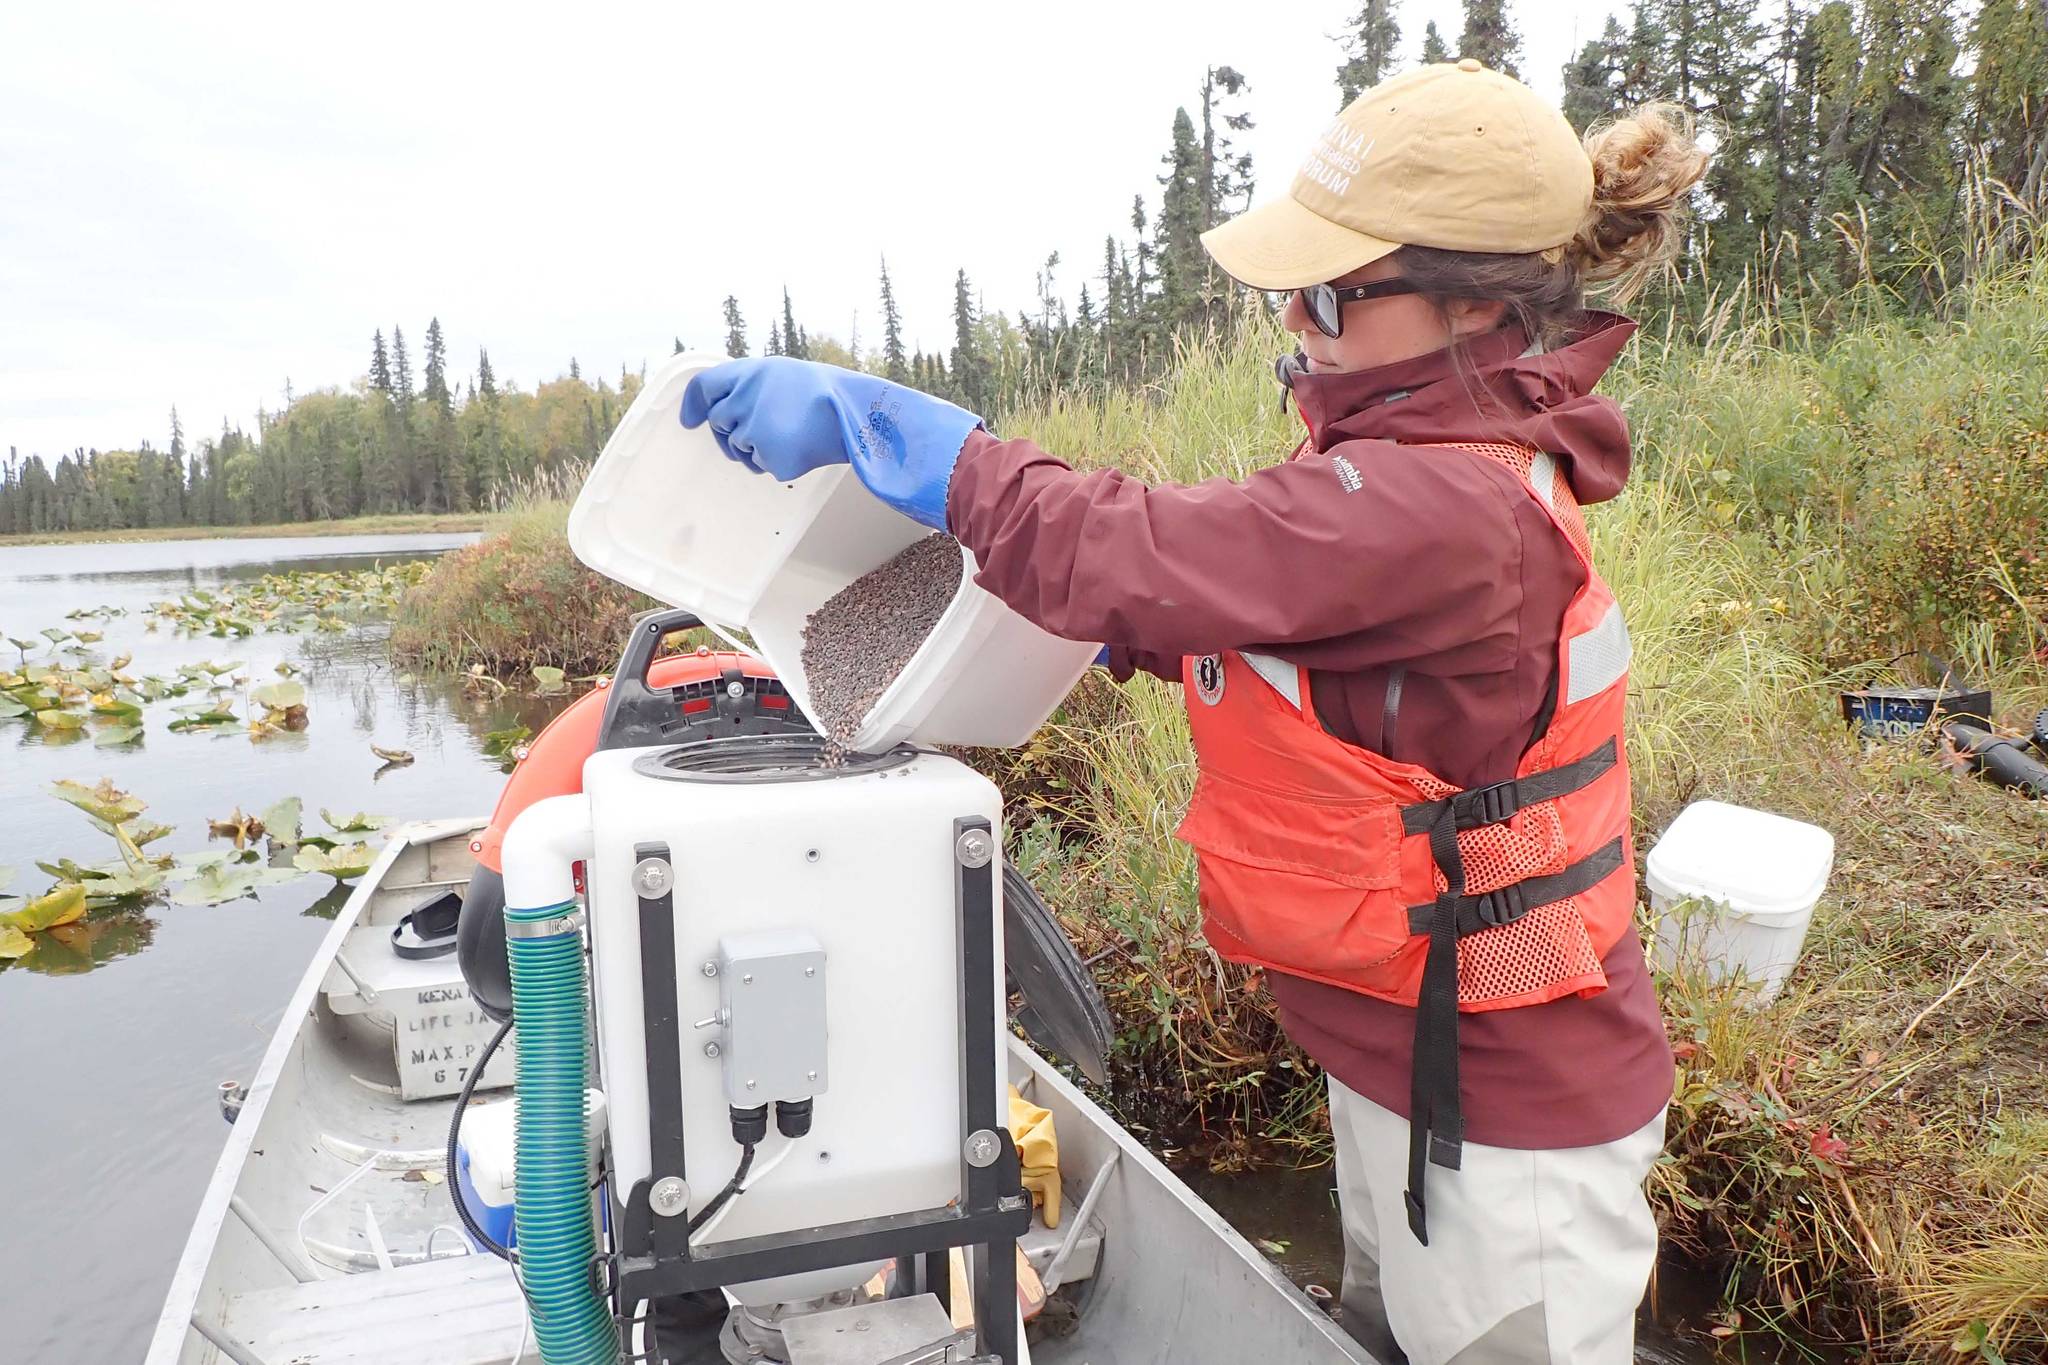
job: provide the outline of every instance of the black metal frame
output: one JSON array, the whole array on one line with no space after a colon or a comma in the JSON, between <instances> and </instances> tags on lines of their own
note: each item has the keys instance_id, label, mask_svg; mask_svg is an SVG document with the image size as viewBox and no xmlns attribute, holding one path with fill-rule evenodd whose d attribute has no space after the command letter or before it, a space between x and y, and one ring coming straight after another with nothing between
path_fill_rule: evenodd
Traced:
<instances>
[{"instance_id":1,"label":"black metal frame","mask_svg":"<svg viewBox=\"0 0 2048 1365\"><path fill-rule=\"evenodd\" d=\"M1032 1205L1022 1186L1019 1158L998 1106L1002 1061L995 981L995 884L1000 858L973 869L957 859L962 836L976 830L993 841L991 822L984 817L962 817L953 824L959 981L961 1199L944 1207L729 1241L698 1255L690 1251L686 1216L656 1216L649 1201L653 1178L684 1171L683 1110L672 894L640 898L642 985L648 1025L647 1058L654 1173L638 1182L612 1210L615 1239L610 1278L622 1310L643 1300L894 1257L905 1270L919 1257L926 1289L950 1309L950 1248L974 1247L970 1282L980 1354L1013 1365L1017 1362L1016 1239L1030 1227ZM969 1138L986 1130L1000 1145L993 1161L978 1167L966 1160ZM636 859L669 857L665 843L636 844Z\"/></svg>"}]
</instances>

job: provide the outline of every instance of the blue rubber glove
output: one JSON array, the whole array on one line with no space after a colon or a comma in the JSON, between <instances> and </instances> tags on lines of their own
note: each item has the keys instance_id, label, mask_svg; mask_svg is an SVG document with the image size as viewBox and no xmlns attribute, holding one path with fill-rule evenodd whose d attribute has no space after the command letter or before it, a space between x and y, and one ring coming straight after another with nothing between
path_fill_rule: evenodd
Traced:
<instances>
[{"instance_id":1,"label":"blue rubber glove","mask_svg":"<svg viewBox=\"0 0 2048 1365\"><path fill-rule=\"evenodd\" d=\"M829 365L783 357L732 360L695 375L686 387L679 416L689 429L707 423L727 456L787 482L826 465L849 463L870 492L900 512L935 530L946 531L946 495L954 465L967 436L982 420L952 404L880 378Z\"/></svg>"}]
</instances>

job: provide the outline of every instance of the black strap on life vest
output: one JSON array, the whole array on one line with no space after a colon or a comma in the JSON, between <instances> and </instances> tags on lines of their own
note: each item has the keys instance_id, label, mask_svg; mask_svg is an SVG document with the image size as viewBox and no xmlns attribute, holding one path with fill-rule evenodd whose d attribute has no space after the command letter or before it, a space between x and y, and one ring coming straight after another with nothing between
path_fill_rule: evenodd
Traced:
<instances>
[{"instance_id":1,"label":"black strap on life vest","mask_svg":"<svg viewBox=\"0 0 2048 1365\"><path fill-rule=\"evenodd\" d=\"M1560 767L1402 808L1404 831L1428 835L1432 857L1447 884L1433 903L1410 909L1410 931L1430 936L1419 993L1411 1078L1410 1148L1405 1202L1410 1230L1421 1244L1428 1245L1425 1181L1428 1164L1456 1171L1461 1165L1464 1128L1459 1080L1457 941L1462 934L1493 926L1484 914L1517 918L1531 908L1586 890L1620 866L1621 843L1619 839L1554 876L1527 879L1479 896L1467 896L1467 877L1456 835L1461 831L1506 822L1521 809L1586 787L1617 764L1619 744L1612 738L1589 755ZM1548 895L1545 883L1571 888ZM1609 864L1582 887L1574 883Z\"/></svg>"}]
</instances>

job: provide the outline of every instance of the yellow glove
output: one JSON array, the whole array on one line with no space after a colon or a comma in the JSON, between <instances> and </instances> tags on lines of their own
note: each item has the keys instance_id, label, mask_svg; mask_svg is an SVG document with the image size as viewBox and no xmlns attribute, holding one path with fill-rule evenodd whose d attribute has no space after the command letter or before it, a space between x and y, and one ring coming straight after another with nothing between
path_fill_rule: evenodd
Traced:
<instances>
[{"instance_id":1,"label":"yellow glove","mask_svg":"<svg viewBox=\"0 0 2048 1365\"><path fill-rule=\"evenodd\" d=\"M1057 1139L1052 1112L1025 1101L1014 1085L1009 1090L1009 1127L1020 1158L1022 1185L1034 1195L1034 1202L1042 1207L1044 1224L1049 1228L1058 1228L1061 1214L1061 1180L1059 1168Z\"/></svg>"}]
</instances>

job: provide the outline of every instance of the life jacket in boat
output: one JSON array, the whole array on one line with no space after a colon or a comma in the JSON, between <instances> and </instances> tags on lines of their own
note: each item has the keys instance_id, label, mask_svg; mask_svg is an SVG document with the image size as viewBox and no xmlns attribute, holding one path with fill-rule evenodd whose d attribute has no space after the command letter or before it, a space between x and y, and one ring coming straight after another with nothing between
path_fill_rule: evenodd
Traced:
<instances>
[{"instance_id":1,"label":"life jacket in boat","mask_svg":"<svg viewBox=\"0 0 2048 1365\"><path fill-rule=\"evenodd\" d=\"M1583 518L1567 481L1552 456L1510 445L1456 443L1444 448L1495 461L1516 473L1574 549L1588 576L1564 614L1555 668L1555 699L1541 735L1522 756L1513 779L1466 791L1419 766L1337 740L1318 723L1307 670L1261 654L1234 652L1184 660L1185 697L1198 763L1196 790L1178 835L1197 851L1206 937L1222 956L1417 1007L1407 1208L1412 1231L1426 1245L1425 1164L1458 1168L1463 1138L1457 1055L1458 1012L1516 1008L1605 989L1602 958L1632 923L1635 896L1623 720L1630 646L1619 605L1593 566ZM1398 704L1398 682L1389 682L1389 727Z\"/></svg>"}]
</instances>

